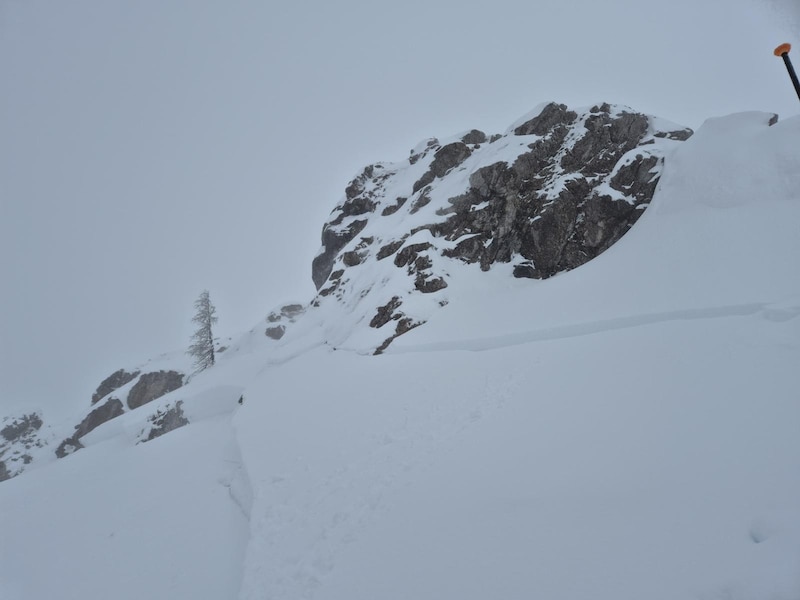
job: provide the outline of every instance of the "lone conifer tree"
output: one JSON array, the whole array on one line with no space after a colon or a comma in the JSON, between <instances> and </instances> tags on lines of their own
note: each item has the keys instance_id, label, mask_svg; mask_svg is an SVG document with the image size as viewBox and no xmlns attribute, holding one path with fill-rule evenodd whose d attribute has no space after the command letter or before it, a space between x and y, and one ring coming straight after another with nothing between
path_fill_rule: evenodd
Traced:
<instances>
[{"instance_id":1,"label":"lone conifer tree","mask_svg":"<svg viewBox=\"0 0 800 600\"><path fill-rule=\"evenodd\" d=\"M216 310L210 300L208 291L203 291L194 304L196 312L192 320L199 325L192 337L192 342L187 353L194 357L194 364L198 372L203 370L215 364L214 341L212 327L217 321Z\"/></svg>"}]
</instances>

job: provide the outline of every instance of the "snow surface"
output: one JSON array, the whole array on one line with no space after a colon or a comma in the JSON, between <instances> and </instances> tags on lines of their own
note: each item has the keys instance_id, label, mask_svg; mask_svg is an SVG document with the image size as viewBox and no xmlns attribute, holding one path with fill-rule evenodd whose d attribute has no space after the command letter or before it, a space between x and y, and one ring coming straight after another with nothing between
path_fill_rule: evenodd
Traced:
<instances>
[{"instance_id":1,"label":"snow surface","mask_svg":"<svg viewBox=\"0 0 800 600\"><path fill-rule=\"evenodd\" d=\"M398 338L382 357L335 348L325 336L325 315L311 310L293 325L306 333L283 346L268 343L260 327L247 334L210 369L152 405L182 401L191 424L150 442L140 444L139 429L149 411L133 410L91 432L86 449L0 484L0 599L354 599L529 598L799 600L800 591L800 283L795 262L800 255L800 118L768 125L770 114L746 113L709 121L668 157L652 205L627 235L591 263L544 281L516 280L502 264L485 273L468 265L451 274L445 308L434 313L426 324Z\"/></svg>"}]
</instances>

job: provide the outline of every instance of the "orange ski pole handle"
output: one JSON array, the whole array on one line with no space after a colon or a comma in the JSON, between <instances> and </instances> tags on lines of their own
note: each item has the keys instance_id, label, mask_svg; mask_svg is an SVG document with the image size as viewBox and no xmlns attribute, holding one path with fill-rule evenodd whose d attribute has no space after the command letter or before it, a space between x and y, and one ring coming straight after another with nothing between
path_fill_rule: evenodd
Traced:
<instances>
[{"instance_id":1,"label":"orange ski pole handle","mask_svg":"<svg viewBox=\"0 0 800 600\"><path fill-rule=\"evenodd\" d=\"M794 69L789 57L789 53L791 49L791 45L787 43L784 43L775 48L774 52L775 56L779 56L783 58L785 64L791 80L799 99L800 99L800 82Z\"/></svg>"}]
</instances>

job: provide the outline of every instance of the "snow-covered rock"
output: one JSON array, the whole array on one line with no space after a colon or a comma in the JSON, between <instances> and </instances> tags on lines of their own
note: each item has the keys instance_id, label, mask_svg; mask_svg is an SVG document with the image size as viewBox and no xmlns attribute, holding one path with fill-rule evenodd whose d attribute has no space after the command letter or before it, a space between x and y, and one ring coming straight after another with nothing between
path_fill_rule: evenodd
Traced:
<instances>
[{"instance_id":1,"label":"snow-covered rock","mask_svg":"<svg viewBox=\"0 0 800 600\"><path fill-rule=\"evenodd\" d=\"M488 137L477 129L449 140L428 139L413 149L407 162L371 164L347 186L344 197L322 229L322 246L313 262L312 277L319 291L313 307L338 304L343 314L336 331L329 336L332 343L380 353L397 337L424 323L438 307L445 305L454 262L477 263L484 272L497 263L511 263L513 277L543 279L575 268L602 253L630 229L651 201L667 153L692 134L691 130L623 107L602 104L574 111L561 104L551 103L542 105L512 125L504 134ZM358 325L365 323L377 331L368 334ZM359 333L351 336L343 322Z\"/></svg>"}]
</instances>

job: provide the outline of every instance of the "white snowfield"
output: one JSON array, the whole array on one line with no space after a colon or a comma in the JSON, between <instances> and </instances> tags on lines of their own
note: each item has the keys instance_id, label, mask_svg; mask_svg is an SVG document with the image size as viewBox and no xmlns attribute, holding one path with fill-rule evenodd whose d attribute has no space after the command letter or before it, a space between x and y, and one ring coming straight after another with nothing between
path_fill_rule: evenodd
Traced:
<instances>
[{"instance_id":1,"label":"white snowfield","mask_svg":"<svg viewBox=\"0 0 800 600\"><path fill-rule=\"evenodd\" d=\"M800 590L800 116L769 126L770 114L748 113L710 120L667 158L655 200L632 230L602 256L575 270L544 281L516 280L501 264L484 274L474 265L461 265L446 289L448 304L424 325L398 338L381 357L334 348L313 335L323 316L307 316L305 341L275 349L257 328L209 369L162 401L181 399L191 424L145 444L136 444L135 411L99 427L85 449L0 484L0 598L7 600L207 599L276 600L523 600L799 600Z\"/></svg>"}]
</instances>

